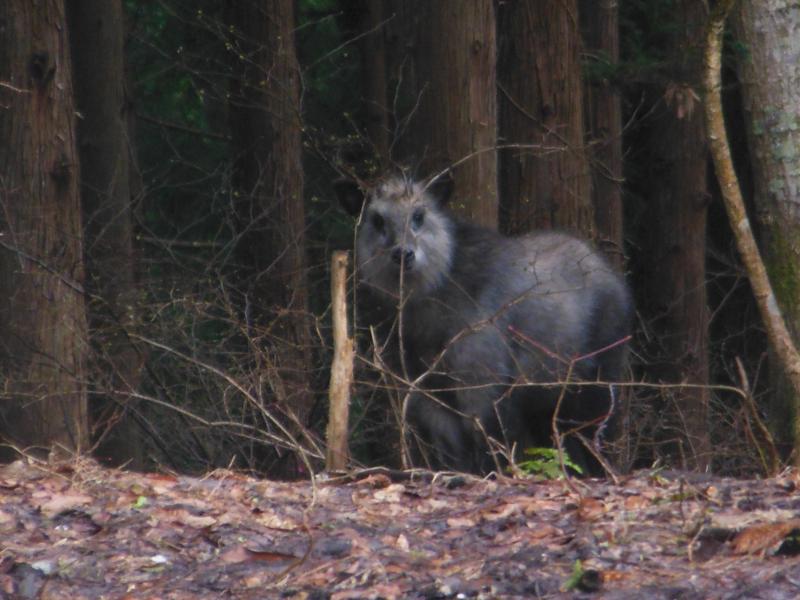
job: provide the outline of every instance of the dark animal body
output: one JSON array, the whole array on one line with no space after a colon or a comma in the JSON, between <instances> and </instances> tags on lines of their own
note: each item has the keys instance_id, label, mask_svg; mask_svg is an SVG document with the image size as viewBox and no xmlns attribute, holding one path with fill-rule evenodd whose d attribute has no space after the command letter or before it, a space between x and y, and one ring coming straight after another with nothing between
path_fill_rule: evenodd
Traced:
<instances>
[{"instance_id":1,"label":"dark animal body","mask_svg":"<svg viewBox=\"0 0 800 600\"><path fill-rule=\"evenodd\" d=\"M444 207L452 188L448 180L427 185L400 177L390 177L365 194L352 182L337 182L339 201L352 214L361 214L356 243L357 273L372 325L381 325L396 369L418 385L408 397L405 414L411 433L412 460L419 466L484 473L497 467L488 437L509 448L553 446L553 416L560 401L557 420L568 453L577 464L595 473L600 467L574 433L592 441L613 410L613 389L607 383L621 380L632 313L630 294L622 278L587 243L562 233L544 232L513 238L453 218Z\"/></svg>"}]
</instances>

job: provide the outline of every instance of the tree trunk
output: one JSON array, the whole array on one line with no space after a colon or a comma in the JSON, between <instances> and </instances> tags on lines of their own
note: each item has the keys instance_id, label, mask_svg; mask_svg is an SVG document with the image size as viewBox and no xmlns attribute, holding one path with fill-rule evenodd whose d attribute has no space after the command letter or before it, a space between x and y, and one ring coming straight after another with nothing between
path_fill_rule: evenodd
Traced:
<instances>
[{"instance_id":1,"label":"tree trunk","mask_svg":"<svg viewBox=\"0 0 800 600\"><path fill-rule=\"evenodd\" d=\"M521 233L535 228L571 230L593 238L595 230L589 172L584 145L583 94L577 0L519 0L500 4L499 11L500 48L498 65L500 134L502 144L528 146L501 150L501 166L502 228L509 233Z\"/></svg>"},{"instance_id":2,"label":"tree trunk","mask_svg":"<svg viewBox=\"0 0 800 600\"><path fill-rule=\"evenodd\" d=\"M598 242L609 258L620 269L623 265L622 146L622 121L621 96L614 82L619 61L619 5L617 0L581 0L580 11L584 42L588 56L586 63L587 80L584 88L587 101L586 112L588 124L587 138L592 149L592 195L596 221Z\"/></svg>"},{"instance_id":3,"label":"tree trunk","mask_svg":"<svg viewBox=\"0 0 800 600\"><path fill-rule=\"evenodd\" d=\"M653 349L657 363L649 365L661 381L668 384L690 383L705 386L709 381L708 318L705 269L708 153L702 112L697 97L702 75L701 45L706 16L704 5L693 0L681 0L676 5L676 21L680 26L671 40L670 80L655 106L654 122L648 136L643 189L645 218L642 235L643 255L651 257L644 273L646 294L643 305L658 347ZM709 466L711 455L708 418L709 389L699 388L665 388L666 418L662 431L678 444L676 451L683 467L704 470Z\"/></svg>"},{"instance_id":4,"label":"tree trunk","mask_svg":"<svg viewBox=\"0 0 800 600\"><path fill-rule=\"evenodd\" d=\"M19 446L59 446L78 451L87 449L88 428L85 374L87 331L83 291L82 236L71 65L63 0L6 0L0 3L0 198L0 387L2 396L1 436Z\"/></svg>"},{"instance_id":5,"label":"tree trunk","mask_svg":"<svg viewBox=\"0 0 800 600\"><path fill-rule=\"evenodd\" d=\"M299 426L306 423L311 409L310 378L311 368L304 206L301 158L300 73L295 53L293 3L289 0L260 0L251 2L231 2L229 8L233 30L231 42L235 74L231 82L230 113L234 158L234 200L238 235L236 253L240 268L239 281L244 297L242 306L251 340L263 350L264 362L259 368L265 371L280 410Z\"/></svg>"},{"instance_id":6,"label":"tree trunk","mask_svg":"<svg viewBox=\"0 0 800 600\"><path fill-rule=\"evenodd\" d=\"M99 458L115 465L127 464L130 468L143 468L142 445L131 413L130 392L137 390L143 360L126 334L135 321L136 288L134 278L130 178L130 150L127 132L123 47L124 39L122 0L71 0L68 7L76 102L82 117L78 123L78 145L80 153L83 215L90 333L93 352L89 370L93 427L100 442L97 452Z\"/></svg>"},{"instance_id":7,"label":"tree trunk","mask_svg":"<svg viewBox=\"0 0 800 600\"><path fill-rule=\"evenodd\" d=\"M736 16L736 31L748 53L737 62L747 123L746 132L751 155L755 193L754 202L758 223L761 250L774 292L795 345L800 344L800 167L800 118L798 112L800 96L800 6L793 0L741 0ZM795 465L800 463L800 398L788 380L778 356L772 351L770 361L770 372L774 390L769 396L769 415L780 441L793 442Z\"/></svg>"},{"instance_id":8,"label":"tree trunk","mask_svg":"<svg viewBox=\"0 0 800 600\"><path fill-rule=\"evenodd\" d=\"M366 133L374 153L375 164L380 171L387 166L390 154L389 105L387 101L386 58L385 36L386 32L384 0L360 0L362 18L361 31L364 36L361 43L363 69L365 80Z\"/></svg>"},{"instance_id":9,"label":"tree trunk","mask_svg":"<svg viewBox=\"0 0 800 600\"><path fill-rule=\"evenodd\" d=\"M405 0L391 5L397 12L389 45L394 51L391 61L395 83L399 85L404 113L395 115L398 147L396 158L415 167L417 172L426 176L454 166L455 192L451 208L474 222L493 227L497 227L498 207L496 146L497 138L495 24L492 0L472 0L468 3L457 0Z\"/></svg>"}]
</instances>

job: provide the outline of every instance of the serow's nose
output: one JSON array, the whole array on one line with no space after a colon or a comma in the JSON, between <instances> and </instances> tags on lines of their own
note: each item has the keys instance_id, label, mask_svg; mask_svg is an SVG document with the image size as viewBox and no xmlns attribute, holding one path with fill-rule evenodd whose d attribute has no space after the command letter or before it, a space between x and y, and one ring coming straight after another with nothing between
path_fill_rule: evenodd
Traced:
<instances>
[{"instance_id":1,"label":"serow's nose","mask_svg":"<svg viewBox=\"0 0 800 600\"><path fill-rule=\"evenodd\" d=\"M393 261L398 265L402 264L406 269L410 268L414 261L415 257L414 251L410 249L399 247L397 247L392 250L391 256Z\"/></svg>"}]
</instances>

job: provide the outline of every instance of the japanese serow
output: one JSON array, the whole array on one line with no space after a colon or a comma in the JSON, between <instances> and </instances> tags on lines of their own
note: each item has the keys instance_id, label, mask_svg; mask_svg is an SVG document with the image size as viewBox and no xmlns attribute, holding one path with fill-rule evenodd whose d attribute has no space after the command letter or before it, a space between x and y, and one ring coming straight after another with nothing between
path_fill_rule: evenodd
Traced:
<instances>
[{"instance_id":1,"label":"japanese serow","mask_svg":"<svg viewBox=\"0 0 800 600\"><path fill-rule=\"evenodd\" d=\"M454 187L448 177L426 183L392 175L366 193L354 182L338 181L335 188L341 205L351 214L360 216L356 245L356 266L361 298L370 304L373 326L388 316L394 325L385 328L387 347L394 348L392 365L412 384L405 406L412 461L420 466L485 474L504 463L500 449L553 446L554 418L565 450L575 464L594 475L602 470L587 442L596 449L601 431L613 412L614 390L610 383L622 379L633 304L625 282L589 244L563 233L545 232L510 238L455 218L444 208Z\"/></svg>"}]
</instances>

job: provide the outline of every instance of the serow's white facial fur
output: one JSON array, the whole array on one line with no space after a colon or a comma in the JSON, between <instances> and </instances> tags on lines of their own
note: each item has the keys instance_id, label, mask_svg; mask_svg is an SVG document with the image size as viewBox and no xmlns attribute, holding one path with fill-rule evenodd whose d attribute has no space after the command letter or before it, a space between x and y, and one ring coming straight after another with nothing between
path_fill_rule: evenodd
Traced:
<instances>
[{"instance_id":1,"label":"serow's white facial fur","mask_svg":"<svg viewBox=\"0 0 800 600\"><path fill-rule=\"evenodd\" d=\"M357 240L357 260L361 281L377 291L393 298L412 297L415 293L428 294L442 284L449 274L454 250L453 225L436 198L426 191L423 184L394 176L375 188L369 196L362 213Z\"/></svg>"}]
</instances>

